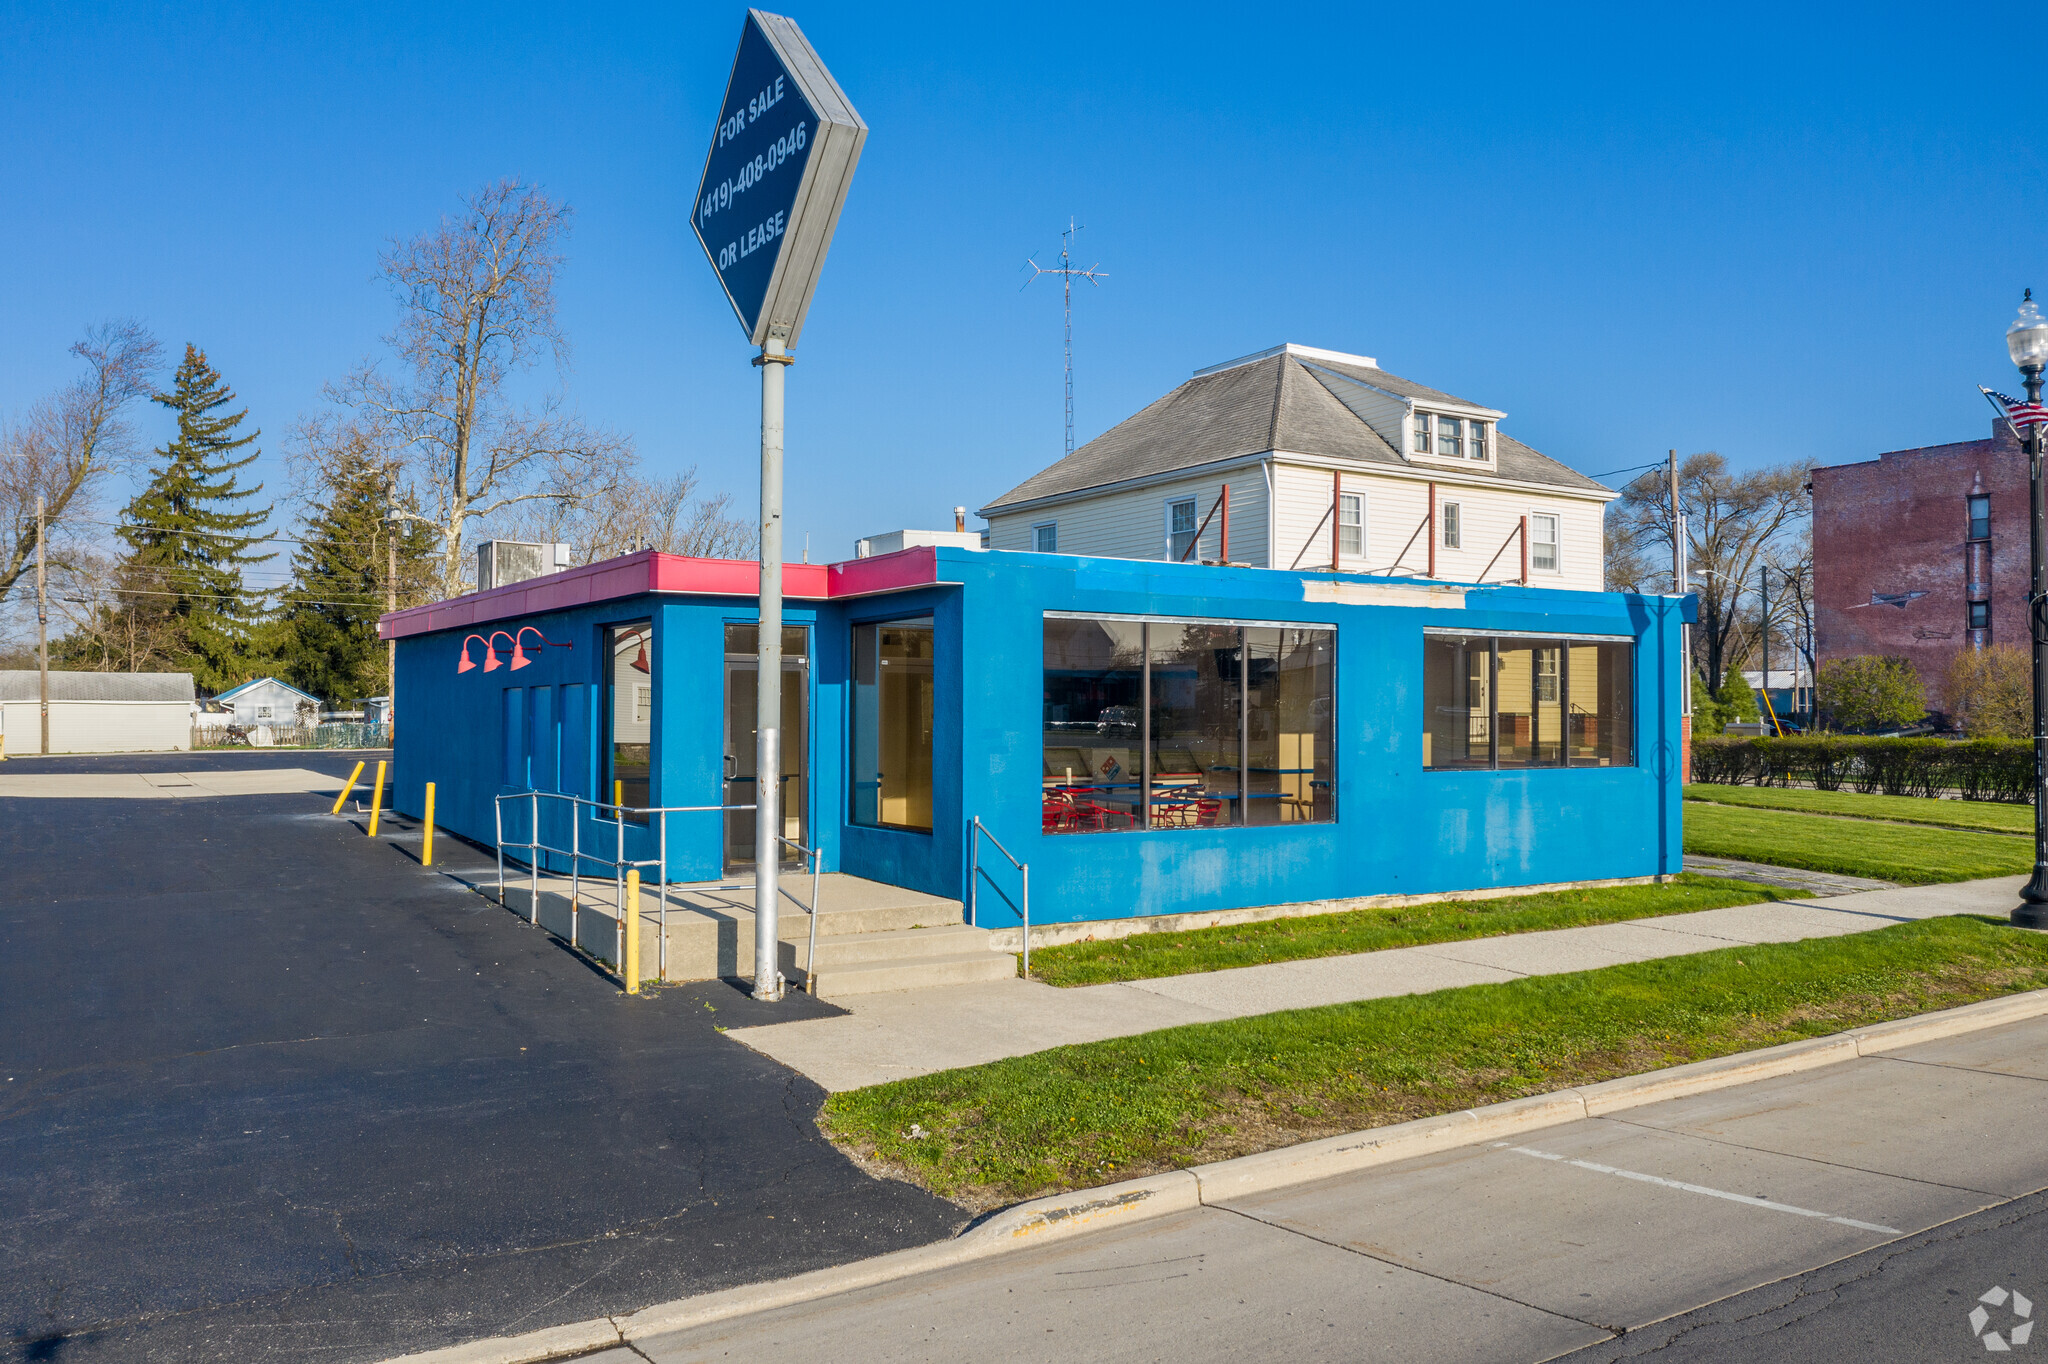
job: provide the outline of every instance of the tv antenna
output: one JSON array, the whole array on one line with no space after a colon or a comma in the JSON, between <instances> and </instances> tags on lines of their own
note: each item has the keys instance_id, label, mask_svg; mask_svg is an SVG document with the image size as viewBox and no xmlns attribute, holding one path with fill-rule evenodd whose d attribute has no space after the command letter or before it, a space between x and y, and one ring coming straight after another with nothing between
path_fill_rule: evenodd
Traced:
<instances>
[{"instance_id":1,"label":"tv antenna","mask_svg":"<svg viewBox=\"0 0 2048 1364\"><path fill-rule=\"evenodd\" d=\"M1074 269L1070 251L1073 238L1080 229L1070 215L1070 225L1062 234L1062 246L1058 267L1039 267L1034 258L1027 258L1027 265L1034 273L1025 283L1025 288L1040 275L1056 275L1062 278L1064 337L1065 454L1071 456L1074 451L1073 381L1071 306L1071 286L1074 278L1081 278L1098 287L1100 279L1107 277L1097 264L1086 269Z\"/></svg>"}]
</instances>

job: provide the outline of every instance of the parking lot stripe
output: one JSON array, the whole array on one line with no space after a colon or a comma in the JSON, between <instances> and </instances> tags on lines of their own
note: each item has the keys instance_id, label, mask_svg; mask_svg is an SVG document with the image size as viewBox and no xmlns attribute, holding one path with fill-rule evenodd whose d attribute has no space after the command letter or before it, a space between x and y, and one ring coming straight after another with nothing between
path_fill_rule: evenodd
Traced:
<instances>
[{"instance_id":1,"label":"parking lot stripe","mask_svg":"<svg viewBox=\"0 0 2048 1364\"><path fill-rule=\"evenodd\" d=\"M1569 1165L1592 1172L1606 1174L1677 1190L1713 1197L1774 1211L1818 1219L1858 1229L1894 1236L1905 1234L1899 1229L1795 1206L1755 1196L1749 1196L1578 1159L1525 1147L1496 1143L1497 1147L1519 1154Z\"/></svg>"}]
</instances>

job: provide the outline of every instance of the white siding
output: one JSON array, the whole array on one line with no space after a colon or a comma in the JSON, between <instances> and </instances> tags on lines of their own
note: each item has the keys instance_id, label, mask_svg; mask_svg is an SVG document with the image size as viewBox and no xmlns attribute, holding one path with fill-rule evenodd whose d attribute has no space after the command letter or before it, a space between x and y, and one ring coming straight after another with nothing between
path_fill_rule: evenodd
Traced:
<instances>
[{"instance_id":1,"label":"white siding","mask_svg":"<svg viewBox=\"0 0 2048 1364\"><path fill-rule=\"evenodd\" d=\"M1332 390L1340 400L1397 450L1407 450L1409 405L1406 401L1381 391L1332 380Z\"/></svg>"},{"instance_id":2,"label":"white siding","mask_svg":"<svg viewBox=\"0 0 2048 1364\"><path fill-rule=\"evenodd\" d=\"M1167 557L1167 503L1191 497L1197 502L1196 522L1209 518L1209 524L1189 561L1221 558L1221 511L1209 517L1224 484L1230 487L1230 560L1262 566L1266 562L1267 500L1262 467L1254 463L1205 477L1161 482L1135 489L1111 491L1027 512L998 514L990 519L989 547L994 550L1033 551L1033 528L1051 521L1057 524L1059 553L1108 557L1161 560Z\"/></svg>"},{"instance_id":3,"label":"white siding","mask_svg":"<svg viewBox=\"0 0 2048 1364\"><path fill-rule=\"evenodd\" d=\"M50 748L52 753L106 753L184 750L190 746L191 710L190 702L110 702L52 701L50 708ZM4 725L6 752L13 757L34 754L40 749L40 714L37 700L0 704L0 725Z\"/></svg>"},{"instance_id":4,"label":"white siding","mask_svg":"<svg viewBox=\"0 0 2048 1364\"><path fill-rule=\"evenodd\" d=\"M1512 581L1521 574L1520 544L1503 546L1526 513L1554 513L1560 520L1559 570L1555 573L1531 572L1531 585L1601 591L1603 584L1601 529L1605 503L1600 500L1438 481L1438 501L1461 504L1461 547L1437 547L1437 577L1459 581ZM1421 577L1429 567L1426 538L1416 533L1428 510L1427 482L1346 471L1342 491L1366 495L1366 546L1362 562L1345 557L1341 570L1385 572L1399 559L1399 573ZM1283 464L1275 469L1279 501L1277 566L1328 569L1331 557L1329 510L1334 489L1331 471ZM1490 570L1486 567L1497 551L1502 551Z\"/></svg>"}]
</instances>

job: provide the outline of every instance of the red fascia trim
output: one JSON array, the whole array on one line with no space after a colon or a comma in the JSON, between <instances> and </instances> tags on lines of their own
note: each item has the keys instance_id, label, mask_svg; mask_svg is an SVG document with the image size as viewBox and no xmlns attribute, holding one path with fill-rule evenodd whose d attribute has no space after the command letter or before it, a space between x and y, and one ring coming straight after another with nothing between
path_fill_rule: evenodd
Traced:
<instances>
[{"instance_id":1,"label":"red fascia trim","mask_svg":"<svg viewBox=\"0 0 2048 1364\"><path fill-rule=\"evenodd\" d=\"M916 547L885 555L830 564L830 585L826 595L832 598L851 597L898 591L937 583L936 551L931 547Z\"/></svg>"},{"instance_id":2,"label":"red fascia trim","mask_svg":"<svg viewBox=\"0 0 2048 1364\"><path fill-rule=\"evenodd\" d=\"M681 595L759 597L759 562L695 558L644 551L477 594L389 614L380 618L379 637L389 639L460 628L657 592ZM927 547L833 565L784 564L784 596L802 601L904 590L936 582L936 552Z\"/></svg>"}]
</instances>

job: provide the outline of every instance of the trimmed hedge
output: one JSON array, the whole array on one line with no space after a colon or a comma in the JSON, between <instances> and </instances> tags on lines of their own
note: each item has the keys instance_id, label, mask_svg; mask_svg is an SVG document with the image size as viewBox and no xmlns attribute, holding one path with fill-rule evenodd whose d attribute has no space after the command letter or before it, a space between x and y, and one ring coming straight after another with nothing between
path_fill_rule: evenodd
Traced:
<instances>
[{"instance_id":1,"label":"trimmed hedge","mask_svg":"<svg viewBox=\"0 0 2048 1364\"><path fill-rule=\"evenodd\" d=\"M1741 737L1696 736L1692 742L1691 781L1780 787L1797 783L1828 792L1848 786L1859 792L1931 797L1953 792L1963 799L2030 803L2034 789L2033 747L2030 741L1991 739L1953 741L1937 738L1897 738L1837 736Z\"/></svg>"}]
</instances>

